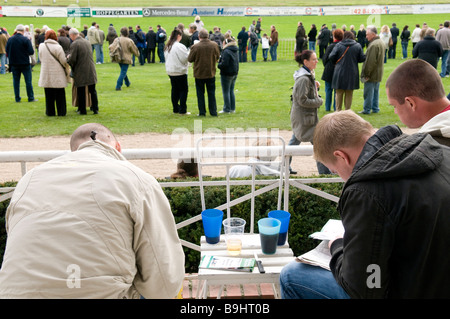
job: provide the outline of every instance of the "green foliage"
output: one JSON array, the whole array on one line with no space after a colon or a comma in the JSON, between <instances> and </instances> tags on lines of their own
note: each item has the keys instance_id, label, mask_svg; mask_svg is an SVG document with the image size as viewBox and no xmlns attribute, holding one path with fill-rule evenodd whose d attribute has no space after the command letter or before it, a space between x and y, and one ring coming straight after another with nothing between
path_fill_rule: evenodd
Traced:
<instances>
[{"instance_id":1,"label":"green foliage","mask_svg":"<svg viewBox=\"0 0 450 319\"><path fill-rule=\"evenodd\" d=\"M296 256L311 249L317 245L317 241L308 238L309 234L321 229L327 220L331 218L339 219L335 203L291 186L290 191L289 210L291 218L288 236L290 245ZM200 191L198 187L166 187L164 192L169 200L176 223L195 217L201 213ZM277 200L278 192L276 189L255 197L255 233L258 233L257 222L260 218L267 217L268 212L277 208ZM205 187L205 202L207 208L214 208L226 202L226 188L217 186ZM203 228L201 220L188 226L181 228L178 232L181 239L198 245L203 234ZM5 229L5 215L9 200L0 203L0 265L2 264L4 251L7 237ZM231 208L231 216L244 218L247 222L245 232L250 232L250 199ZM200 259L200 253L184 247L185 255L186 272L194 273L198 271L198 266ZM342 186L341 182L330 184L311 184L310 186L320 189L338 197ZM230 189L231 201L250 192L250 186L232 186ZM14 187L16 183L1 184L0 187Z\"/></svg>"}]
</instances>

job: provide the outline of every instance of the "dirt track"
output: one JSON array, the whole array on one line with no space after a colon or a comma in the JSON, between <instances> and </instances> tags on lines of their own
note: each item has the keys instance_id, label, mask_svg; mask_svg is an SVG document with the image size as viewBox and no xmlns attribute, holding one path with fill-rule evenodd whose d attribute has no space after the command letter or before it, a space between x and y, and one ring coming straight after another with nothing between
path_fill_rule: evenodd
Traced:
<instances>
[{"instance_id":1,"label":"dirt track","mask_svg":"<svg viewBox=\"0 0 450 319\"><path fill-rule=\"evenodd\" d=\"M0 138L0 151L19 151L42 150L69 150L69 136L56 136L54 137L12 138ZM150 133L143 133L132 135L119 135L117 137L121 144L123 149L156 148L187 147L195 147L195 145L185 145L181 146L179 141L171 139L171 135ZM164 178L169 176L176 171L176 163L170 159L165 160L138 160L132 162L156 178ZM292 164L292 168L297 171L299 176L308 176L317 174L317 169L315 161L311 156L298 156L293 159ZM20 180L21 175L21 167L19 163L2 163L0 169L0 182ZM214 176L224 176L225 172L224 169L216 167L208 167L203 174ZM283 137L287 145L292 133L291 131L279 131L279 136ZM40 164L41 163L27 163L28 170ZM412 130L404 129L405 133L411 133L417 130Z\"/></svg>"}]
</instances>

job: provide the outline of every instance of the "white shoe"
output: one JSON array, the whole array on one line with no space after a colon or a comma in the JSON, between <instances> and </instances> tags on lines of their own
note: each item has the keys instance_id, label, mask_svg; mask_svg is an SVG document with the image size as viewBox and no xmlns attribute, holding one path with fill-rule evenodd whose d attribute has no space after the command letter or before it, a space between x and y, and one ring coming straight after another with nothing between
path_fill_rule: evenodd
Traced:
<instances>
[{"instance_id":1,"label":"white shoe","mask_svg":"<svg viewBox=\"0 0 450 319\"><path fill-rule=\"evenodd\" d=\"M223 111L219 111L219 114L228 114L231 112L227 112L222 110Z\"/></svg>"},{"instance_id":2,"label":"white shoe","mask_svg":"<svg viewBox=\"0 0 450 319\"><path fill-rule=\"evenodd\" d=\"M191 115L191 113L189 112L185 112L187 113L178 113L183 116L186 115Z\"/></svg>"}]
</instances>

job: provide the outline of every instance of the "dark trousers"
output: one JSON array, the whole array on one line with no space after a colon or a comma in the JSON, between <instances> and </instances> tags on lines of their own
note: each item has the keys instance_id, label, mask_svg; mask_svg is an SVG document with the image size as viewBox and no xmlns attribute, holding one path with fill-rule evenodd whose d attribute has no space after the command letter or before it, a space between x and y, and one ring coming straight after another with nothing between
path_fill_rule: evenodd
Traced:
<instances>
[{"instance_id":1,"label":"dark trousers","mask_svg":"<svg viewBox=\"0 0 450 319\"><path fill-rule=\"evenodd\" d=\"M147 62L150 63L155 63L155 48L148 48L147 51Z\"/></svg>"},{"instance_id":2,"label":"dark trousers","mask_svg":"<svg viewBox=\"0 0 450 319\"><path fill-rule=\"evenodd\" d=\"M175 76L169 76L171 83L171 99L173 107L173 113L185 114L187 110L187 106L186 103L188 95L188 77L186 73L185 75Z\"/></svg>"},{"instance_id":3,"label":"dark trousers","mask_svg":"<svg viewBox=\"0 0 450 319\"><path fill-rule=\"evenodd\" d=\"M24 80L25 80L27 96L29 101L34 101L34 93L32 83L32 77L31 64L21 65L10 64L11 70L13 77L13 85L16 103L21 101L20 90L20 80L22 73L24 76Z\"/></svg>"},{"instance_id":4,"label":"dark trousers","mask_svg":"<svg viewBox=\"0 0 450 319\"><path fill-rule=\"evenodd\" d=\"M65 88L44 88L46 103L46 116L56 116L55 109L55 103L56 105L57 116L65 116L67 110L66 101Z\"/></svg>"},{"instance_id":5,"label":"dark trousers","mask_svg":"<svg viewBox=\"0 0 450 319\"><path fill-rule=\"evenodd\" d=\"M77 87L78 111L79 109L80 114L87 114L86 109L86 91L85 86L81 87ZM91 108L94 113L98 112L98 100L96 91L95 86L95 84L91 85L88 85L88 90L91 96L92 105Z\"/></svg>"},{"instance_id":6,"label":"dark trousers","mask_svg":"<svg viewBox=\"0 0 450 319\"><path fill-rule=\"evenodd\" d=\"M199 115L206 115L205 96L205 85L207 91L208 97L208 101L209 113L213 116L217 116L217 110L215 94L215 77L208 79L195 79L197 98L199 113Z\"/></svg>"}]
</instances>

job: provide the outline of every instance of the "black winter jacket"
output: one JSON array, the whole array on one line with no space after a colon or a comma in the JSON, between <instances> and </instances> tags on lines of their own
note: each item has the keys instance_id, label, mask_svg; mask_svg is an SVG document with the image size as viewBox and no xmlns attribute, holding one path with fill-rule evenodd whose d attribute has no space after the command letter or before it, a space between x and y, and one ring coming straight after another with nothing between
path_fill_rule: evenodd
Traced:
<instances>
[{"instance_id":1,"label":"black winter jacket","mask_svg":"<svg viewBox=\"0 0 450 319\"><path fill-rule=\"evenodd\" d=\"M331 247L332 259L329 265L337 281L352 298L450 298L450 256L448 252L450 245L450 148L440 145L425 133L403 135L397 126L389 126L380 129L367 142L356 164L350 177L343 188L338 207L345 230L344 239L333 242Z\"/></svg>"},{"instance_id":2,"label":"black winter jacket","mask_svg":"<svg viewBox=\"0 0 450 319\"><path fill-rule=\"evenodd\" d=\"M366 57L360 44L354 40L350 39L344 39L336 45L329 57L330 61L335 64L335 68L333 76L332 85L332 89L351 90L359 89L360 77L358 63L364 62Z\"/></svg>"},{"instance_id":3,"label":"black winter jacket","mask_svg":"<svg viewBox=\"0 0 450 319\"><path fill-rule=\"evenodd\" d=\"M426 61L431 64L436 69L439 59L443 54L443 49L441 43L431 36L425 36L423 40L419 41L415 46L412 52L413 58L418 58Z\"/></svg>"},{"instance_id":4,"label":"black winter jacket","mask_svg":"<svg viewBox=\"0 0 450 319\"><path fill-rule=\"evenodd\" d=\"M239 71L239 56L238 47L235 42L232 42L227 44L224 48L222 52L218 63L218 67L221 71L219 74L229 76L237 75Z\"/></svg>"}]
</instances>

